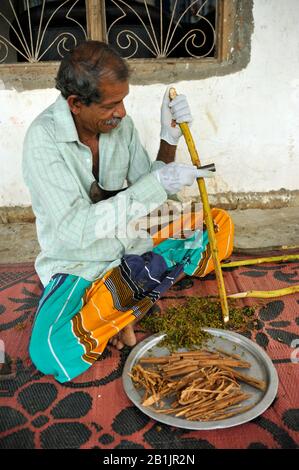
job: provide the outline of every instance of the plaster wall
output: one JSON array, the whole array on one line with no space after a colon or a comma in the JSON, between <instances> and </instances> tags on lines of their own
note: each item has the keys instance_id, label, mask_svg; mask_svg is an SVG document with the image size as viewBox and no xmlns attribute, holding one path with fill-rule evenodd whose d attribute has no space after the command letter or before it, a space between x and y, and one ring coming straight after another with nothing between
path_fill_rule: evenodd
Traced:
<instances>
[{"instance_id":1,"label":"plaster wall","mask_svg":"<svg viewBox=\"0 0 299 470\"><path fill-rule=\"evenodd\" d=\"M251 58L247 67L241 71L227 75L199 80L182 81L175 84L177 91L187 95L194 117L192 132L203 164L214 162L217 168L217 176L207 182L209 194L253 192L265 193L283 189L291 191L299 190L299 39L298 31L299 2L295 0L280 2L273 0L254 0L254 23L251 48ZM42 110L53 102L58 94L56 89L31 90L21 92L3 87L0 72L0 206L28 206L32 202L22 179L21 168L22 146L25 133L30 123ZM153 160L156 156L159 144L160 120L160 105L165 89L165 83L142 86L133 85L126 100L127 111L133 118L143 143ZM182 138L176 158L181 162L189 162L189 155ZM198 188L194 186L182 191L182 197L196 196Z\"/></svg>"}]
</instances>

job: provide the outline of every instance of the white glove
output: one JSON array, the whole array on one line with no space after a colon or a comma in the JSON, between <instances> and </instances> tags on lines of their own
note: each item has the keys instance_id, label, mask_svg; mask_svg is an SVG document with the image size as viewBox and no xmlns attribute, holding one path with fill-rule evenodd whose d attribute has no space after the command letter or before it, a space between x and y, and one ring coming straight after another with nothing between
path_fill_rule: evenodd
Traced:
<instances>
[{"instance_id":1,"label":"white glove","mask_svg":"<svg viewBox=\"0 0 299 470\"><path fill-rule=\"evenodd\" d=\"M167 142L172 145L177 145L182 133L179 126L172 127L172 120L175 120L177 124L184 122L192 123L192 118L190 109L185 95L178 95L172 100L170 100L169 95L169 91L172 86L169 86L166 91L162 102L161 111L161 131L160 135L161 139Z\"/></svg>"},{"instance_id":2,"label":"white glove","mask_svg":"<svg viewBox=\"0 0 299 470\"><path fill-rule=\"evenodd\" d=\"M174 194L181 190L183 186L191 186L197 178L202 177L213 177L214 175L212 171L206 170L200 170L195 166L183 164L172 162L153 172L153 173L165 190L169 195Z\"/></svg>"}]
</instances>

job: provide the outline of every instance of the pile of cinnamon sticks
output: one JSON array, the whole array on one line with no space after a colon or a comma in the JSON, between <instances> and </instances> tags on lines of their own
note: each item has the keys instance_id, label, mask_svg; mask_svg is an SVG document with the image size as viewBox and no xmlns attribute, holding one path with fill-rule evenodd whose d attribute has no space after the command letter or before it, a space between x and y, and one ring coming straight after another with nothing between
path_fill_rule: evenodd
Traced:
<instances>
[{"instance_id":1,"label":"pile of cinnamon sticks","mask_svg":"<svg viewBox=\"0 0 299 470\"><path fill-rule=\"evenodd\" d=\"M175 415L189 420L208 421L222 420L244 412L255 406L255 403L246 406L241 404L252 396L242 390L240 382L244 382L262 391L266 391L266 383L262 381L236 370L242 368L249 369L252 365L235 354L229 354L221 350L214 351L202 350L204 351L177 352L167 356L157 357L143 357L132 369L130 375L136 387L145 389L142 405L147 406L155 405L155 412ZM166 408L163 399L173 397L173 401L170 407Z\"/></svg>"}]
</instances>

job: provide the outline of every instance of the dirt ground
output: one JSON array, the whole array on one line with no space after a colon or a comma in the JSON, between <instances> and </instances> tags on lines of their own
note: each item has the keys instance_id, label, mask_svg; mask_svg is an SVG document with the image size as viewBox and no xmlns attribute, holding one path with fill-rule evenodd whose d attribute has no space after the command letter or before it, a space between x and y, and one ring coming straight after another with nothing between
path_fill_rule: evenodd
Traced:
<instances>
[{"instance_id":1,"label":"dirt ground","mask_svg":"<svg viewBox=\"0 0 299 470\"><path fill-rule=\"evenodd\" d=\"M265 250L268 248L286 246L299 246L299 207L290 207L279 209L254 209L229 211L235 224L235 251L256 251ZM12 224L0 224L0 262L3 263L34 261L39 251L39 246L37 240L35 227L35 223L16 223Z\"/></svg>"}]
</instances>

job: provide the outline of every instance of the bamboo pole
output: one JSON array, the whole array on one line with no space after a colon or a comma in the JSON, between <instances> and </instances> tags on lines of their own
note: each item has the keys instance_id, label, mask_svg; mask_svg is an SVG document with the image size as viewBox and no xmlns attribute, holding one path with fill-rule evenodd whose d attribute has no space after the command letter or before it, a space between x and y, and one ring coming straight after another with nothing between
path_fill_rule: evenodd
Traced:
<instances>
[{"instance_id":1,"label":"bamboo pole","mask_svg":"<svg viewBox=\"0 0 299 470\"><path fill-rule=\"evenodd\" d=\"M242 260L225 263L222 263L221 266L223 268L241 266L258 264L270 262L283 261L283 262L293 260L299 259L299 254L294 254L292 255L287 255L279 256L267 257L252 259L246 260Z\"/></svg>"},{"instance_id":2,"label":"bamboo pole","mask_svg":"<svg viewBox=\"0 0 299 470\"><path fill-rule=\"evenodd\" d=\"M255 291L255 290L236 293L227 295L228 298L243 298L247 297L262 298L267 298L278 297L287 295L299 292L299 285L284 288L271 291Z\"/></svg>"},{"instance_id":3,"label":"bamboo pole","mask_svg":"<svg viewBox=\"0 0 299 470\"><path fill-rule=\"evenodd\" d=\"M213 220L204 178L197 178L198 187L203 205L205 223L206 223L209 241L213 260L217 283L220 301L221 302L222 314L224 323L229 322L229 313L226 292L220 262L218 255L218 251L214 228ZM200 163L199 156L191 133L187 123L180 123L179 125L183 134L191 157L192 163L199 168L201 164ZM177 95L175 88L171 88L169 94L171 100Z\"/></svg>"},{"instance_id":4,"label":"bamboo pole","mask_svg":"<svg viewBox=\"0 0 299 470\"><path fill-rule=\"evenodd\" d=\"M294 250L299 250L299 245L271 245L271 246L255 248L248 248L234 247L234 254L244 254L246 255L253 254L257 255L257 257L260 252L265 252L265 250L269 251L273 251Z\"/></svg>"}]
</instances>

